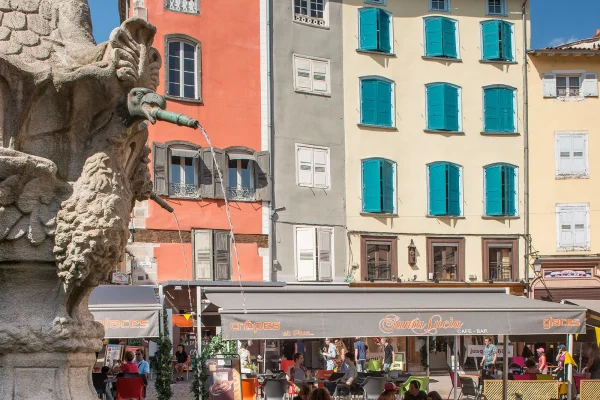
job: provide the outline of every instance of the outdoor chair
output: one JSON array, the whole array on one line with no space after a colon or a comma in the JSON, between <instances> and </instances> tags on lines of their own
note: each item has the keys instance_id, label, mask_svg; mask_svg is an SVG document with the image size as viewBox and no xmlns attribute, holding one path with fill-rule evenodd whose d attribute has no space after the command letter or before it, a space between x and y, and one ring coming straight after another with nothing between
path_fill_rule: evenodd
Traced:
<instances>
[{"instance_id":1,"label":"outdoor chair","mask_svg":"<svg viewBox=\"0 0 600 400\"><path fill-rule=\"evenodd\" d=\"M384 391L385 385L387 383L387 379L383 377L367 377L362 386L364 394L365 400L377 400L380 394Z\"/></svg>"},{"instance_id":2,"label":"outdoor chair","mask_svg":"<svg viewBox=\"0 0 600 400\"><path fill-rule=\"evenodd\" d=\"M334 372L335 371L329 370L318 370L315 376L318 379L329 379L329 378ZM319 382L317 385L318 388L323 388L324 386L324 382Z\"/></svg>"},{"instance_id":3,"label":"outdoor chair","mask_svg":"<svg viewBox=\"0 0 600 400\"><path fill-rule=\"evenodd\" d=\"M242 392L242 398L249 400L256 400L257 396L257 392L258 380L257 378L246 378L241 380Z\"/></svg>"},{"instance_id":4,"label":"outdoor chair","mask_svg":"<svg viewBox=\"0 0 600 400\"><path fill-rule=\"evenodd\" d=\"M464 396L467 397L473 397L477 400L479 398L479 394L478 389L475 384L475 383L472 378L468 377L459 377L459 381L461 390L461 394L459 398Z\"/></svg>"},{"instance_id":5,"label":"outdoor chair","mask_svg":"<svg viewBox=\"0 0 600 400\"><path fill-rule=\"evenodd\" d=\"M117 393L116 400L144 400L143 390L144 392L144 384L141 376L132 374L126 374L125 376L121 376L117 378Z\"/></svg>"},{"instance_id":6,"label":"outdoor chair","mask_svg":"<svg viewBox=\"0 0 600 400\"><path fill-rule=\"evenodd\" d=\"M525 365L525 358L523 357L513 357L513 363L519 365L522 369Z\"/></svg>"},{"instance_id":7,"label":"outdoor chair","mask_svg":"<svg viewBox=\"0 0 600 400\"><path fill-rule=\"evenodd\" d=\"M264 400L283 400L286 396L288 392L288 388L289 382L285 379L266 379L263 388Z\"/></svg>"},{"instance_id":8,"label":"outdoor chair","mask_svg":"<svg viewBox=\"0 0 600 400\"><path fill-rule=\"evenodd\" d=\"M453 390L463 389L462 388L461 384L462 386L461 378L459 375L457 378L457 388L454 387L454 371L451 370L449 371L451 383L452 387L448 395L448 399L450 399Z\"/></svg>"},{"instance_id":9,"label":"outdoor chair","mask_svg":"<svg viewBox=\"0 0 600 400\"><path fill-rule=\"evenodd\" d=\"M98 396L104 399L106 396L106 385L104 382L104 375L100 373L92 373L92 377L93 385L95 389Z\"/></svg>"}]
</instances>

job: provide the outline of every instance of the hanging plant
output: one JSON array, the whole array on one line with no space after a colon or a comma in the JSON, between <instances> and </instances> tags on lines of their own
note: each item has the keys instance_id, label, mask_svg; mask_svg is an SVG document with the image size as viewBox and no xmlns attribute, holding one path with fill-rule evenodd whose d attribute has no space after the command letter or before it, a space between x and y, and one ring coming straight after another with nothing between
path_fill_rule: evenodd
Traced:
<instances>
[{"instance_id":1,"label":"hanging plant","mask_svg":"<svg viewBox=\"0 0 600 400\"><path fill-rule=\"evenodd\" d=\"M427 360L427 338L426 336L418 337L426 342L421 346L420 353L421 364L425 369L428 367ZM429 352L436 350L437 350L437 338L435 337L430 337L429 344Z\"/></svg>"}]
</instances>

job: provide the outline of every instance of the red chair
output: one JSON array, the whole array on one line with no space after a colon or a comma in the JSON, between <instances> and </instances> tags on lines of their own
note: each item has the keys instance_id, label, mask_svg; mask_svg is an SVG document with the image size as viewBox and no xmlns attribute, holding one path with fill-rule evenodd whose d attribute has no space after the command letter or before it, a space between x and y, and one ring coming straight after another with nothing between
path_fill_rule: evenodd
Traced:
<instances>
[{"instance_id":1,"label":"red chair","mask_svg":"<svg viewBox=\"0 0 600 400\"><path fill-rule=\"evenodd\" d=\"M281 363L281 370L286 374L287 374L290 367L294 365L294 361L292 360L282 360Z\"/></svg>"},{"instance_id":2,"label":"red chair","mask_svg":"<svg viewBox=\"0 0 600 400\"><path fill-rule=\"evenodd\" d=\"M525 358L523 357L513 357L512 361L513 363L519 365L522 369L525 365Z\"/></svg>"},{"instance_id":3,"label":"red chair","mask_svg":"<svg viewBox=\"0 0 600 400\"><path fill-rule=\"evenodd\" d=\"M449 393L448 398L449 400L453 390L461 389L461 393L462 391L462 387L460 379L459 380L460 376L457 376L457 386L455 389L454 384L454 371L450 370L449 372L451 380L452 388Z\"/></svg>"},{"instance_id":4,"label":"red chair","mask_svg":"<svg viewBox=\"0 0 600 400\"><path fill-rule=\"evenodd\" d=\"M584 377L586 376L581 375L583 376L573 376L573 377L575 384L577 392L578 393L580 393L580 390L581 380L586 378Z\"/></svg>"},{"instance_id":5,"label":"red chair","mask_svg":"<svg viewBox=\"0 0 600 400\"><path fill-rule=\"evenodd\" d=\"M143 400L144 398L143 394L144 388L144 384L141 376L131 377L131 373L126 376L117 378L117 393L116 400Z\"/></svg>"},{"instance_id":6,"label":"red chair","mask_svg":"<svg viewBox=\"0 0 600 400\"><path fill-rule=\"evenodd\" d=\"M329 378L334 372L335 371L329 370L318 370L315 376L318 379L329 379ZM324 382L319 382L317 385L318 388L324 388Z\"/></svg>"}]
</instances>

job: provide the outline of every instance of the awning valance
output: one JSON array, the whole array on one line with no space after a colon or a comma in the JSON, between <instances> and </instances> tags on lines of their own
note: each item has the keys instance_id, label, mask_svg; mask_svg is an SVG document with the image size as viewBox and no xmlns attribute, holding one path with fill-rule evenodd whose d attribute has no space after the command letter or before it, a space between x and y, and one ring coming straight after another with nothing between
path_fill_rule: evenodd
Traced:
<instances>
[{"instance_id":1,"label":"awning valance","mask_svg":"<svg viewBox=\"0 0 600 400\"><path fill-rule=\"evenodd\" d=\"M557 334L584 333L586 312L583 307L545 302L510 295L503 289L449 289L415 288L381 289L338 287L311 285L307 286L290 286L279 288L245 288L242 295L240 288L204 288L207 298L220 308L223 336L228 339L260 339L343 337L475 335Z\"/></svg>"},{"instance_id":2,"label":"awning valance","mask_svg":"<svg viewBox=\"0 0 600 400\"><path fill-rule=\"evenodd\" d=\"M102 285L94 289L89 298L89 309L96 321L101 323L105 329L105 338L144 338L159 337L158 325L159 321L159 313L161 308L153 286L136 286Z\"/></svg>"},{"instance_id":3,"label":"awning valance","mask_svg":"<svg viewBox=\"0 0 600 400\"><path fill-rule=\"evenodd\" d=\"M227 152L227 156L228 156L230 160L251 160L256 161L254 154L241 152Z\"/></svg>"},{"instance_id":4,"label":"awning valance","mask_svg":"<svg viewBox=\"0 0 600 400\"><path fill-rule=\"evenodd\" d=\"M563 301L567 304L576 305L588 309L588 319L587 321L588 325L592 325L600 328L600 300L574 299L569 299Z\"/></svg>"}]
</instances>

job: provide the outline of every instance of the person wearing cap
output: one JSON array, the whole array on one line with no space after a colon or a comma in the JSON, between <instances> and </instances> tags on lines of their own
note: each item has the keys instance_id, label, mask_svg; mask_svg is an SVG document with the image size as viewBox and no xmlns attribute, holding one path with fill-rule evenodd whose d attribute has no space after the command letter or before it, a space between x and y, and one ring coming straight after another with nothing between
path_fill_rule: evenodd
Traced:
<instances>
[{"instance_id":1,"label":"person wearing cap","mask_svg":"<svg viewBox=\"0 0 600 400\"><path fill-rule=\"evenodd\" d=\"M384 389L384 393L380 394L377 400L395 400L396 395L399 389L393 382L389 382L385 384Z\"/></svg>"},{"instance_id":2,"label":"person wearing cap","mask_svg":"<svg viewBox=\"0 0 600 400\"><path fill-rule=\"evenodd\" d=\"M557 363L558 363L557 367L552 371L556 374L559 381L564 381L564 365L566 354L566 346L562 344L558 346L559 350L559 352L556 358Z\"/></svg>"},{"instance_id":3,"label":"person wearing cap","mask_svg":"<svg viewBox=\"0 0 600 400\"><path fill-rule=\"evenodd\" d=\"M548 370L547 358L546 357L544 348L539 348L538 347L537 352L539 359L538 364L538 368L541 372L543 374L547 374Z\"/></svg>"}]
</instances>

